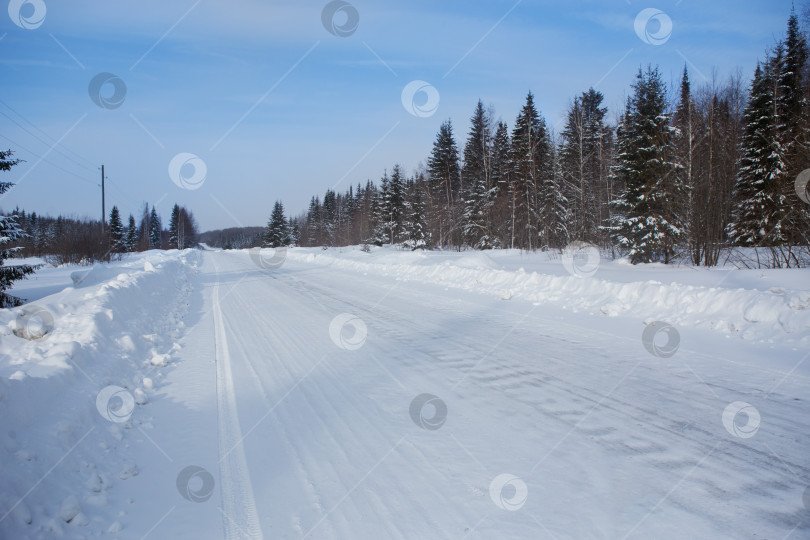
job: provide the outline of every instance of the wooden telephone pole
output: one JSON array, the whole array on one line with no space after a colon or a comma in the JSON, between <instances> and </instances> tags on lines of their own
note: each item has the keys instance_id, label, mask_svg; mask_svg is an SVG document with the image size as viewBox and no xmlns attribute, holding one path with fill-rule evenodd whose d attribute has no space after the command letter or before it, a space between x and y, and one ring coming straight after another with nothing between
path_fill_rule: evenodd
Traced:
<instances>
[{"instance_id":1,"label":"wooden telephone pole","mask_svg":"<svg viewBox=\"0 0 810 540\"><path fill-rule=\"evenodd\" d=\"M104 166L102 163L101 170L101 177L102 199L102 234L106 226L106 221L105 198L105 181Z\"/></svg>"}]
</instances>

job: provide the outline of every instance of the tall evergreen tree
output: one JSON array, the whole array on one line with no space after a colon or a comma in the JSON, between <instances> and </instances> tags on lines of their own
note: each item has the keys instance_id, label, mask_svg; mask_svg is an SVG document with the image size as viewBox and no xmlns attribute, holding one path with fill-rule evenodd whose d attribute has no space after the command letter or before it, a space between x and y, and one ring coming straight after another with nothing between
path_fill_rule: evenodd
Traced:
<instances>
[{"instance_id":1,"label":"tall evergreen tree","mask_svg":"<svg viewBox=\"0 0 810 540\"><path fill-rule=\"evenodd\" d=\"M320 227L321 229L321 206L319 198L316 196L311 198L307 214L306 223L306 233L307 241L306 245L311 246L316 246L321 240Z\"/></svg>"},{"instance_id":2,"label":"tall evergreen tree","mask_svg":"<svg viewBox=\"0 0 810 540\"><path fill-rule=\"evenodd\" d=\"M336 239L338 208L336 193L332 190L328 189L325 194L323 200L321 217L322 221L322 231L325 235L325 245L334 246Z\"/></svg>"},{"instance_id":3,"label":"tall evergreen tree","mask_svg":"<svg viewBox=\"0 0 810 540\"><path fill-rule=\"evenodd\" d=\"M604 166L606 127L604 121L607 109L601 106L604 96L592 88L575 99L568 112L566 125L562 133L559 154L562 185L569 204L570 222L568 228L573 239L595 243L598 239L598 228L601 224L601 208L607 198L603 192L606 175Z\"/></svg>"},{"instance_id":4,"label":"tall evergreen tree","mask_svg":"<svg viewBox=\"0 0 810 540\"><path fill-rule=\"evenodd\" d=\"M180 220L180 210L179 206L176 202L170 215L169 234L169 247L172 249L181 249L184 247L179 242L178 228Z\"/></svg>"},{"instance_id":5,"label":"tall evergreen tree","mask_svg":"<svg viewBox=\"0 0 810 540\"><path fill-rule=\"evenodd\" d=\"M492 185L492 153L493 149L492 132L490 116L484 108L483 103L479 100L471 120L471 127L464 151L464 162L461 172L464 196L463 229L463 239L467 245L480 249L488 249L494 247L495 243L491 236L490 210L492 205L494 193Z\"/></svg>"},{"instance_id":6,"label":"tall evergreen tree","mask_svg":"<svg viewBox=\"0 0 810 540\"><path fill-rule=\"evenodd\" d=\"M270 247L275 248L289 245L289 235L283 205L280 201L276 201L266 228L263 243L264 247Z\"/></svg>"},{"instance_id":7,"label":"tall evergreen tree","mask_svg":"<svg viewBox=\"0 0 810 540\"><path fill-rule=\"evenodd\" d=\"M405 231L407 235L407 239L404 243L405 246L413 250L430 248L430 233L424 204L425 182L420 180L415 180L410 187L411 192L407 204L407 218L405 222Z\"/></svg>"},{"instance_id":8,"label":"tall evergreen tree","mask_svg":"<svg viewBox=\"0 0 810 540\"><path fill-rule=\"evenodd\" d=\"M735 189L735 197L736 203L729 235L732 242L742 246L758 246L769 245L779 237L772 236L778 225L772 221L776 212L776 187L783 174L783 168L779 153L774 151L774 145L777 140L777 120L773 114L775 107L773 90L774 84L773 74L767 65L764 69L758 64L753 80L748 104L743 117L744 128L741 146L741 161Z\"/></svg>"},{"instance_id":9,"label":"tall evergreen tree","mask_svg":"<svg viewBox=\"0 0 810 540\"><path fill-rule=\"evenodd\" d=\"M128 227L126 233L126 249L128 252L132 252L136 250L137 244L137 229L135 219L131 213L129 216Z\"/></svg>"},{"instance_id":10,"label":"tall evergreen tree","mask_svg":"<svg viewBox=\"0 0 810 540\"><path fill-rule=\"evenodd\" d=\"M300 235L300 231L298 223L298 220L290 216L288 222L288 245L295 246L299 246Z\"/></svg>"},{"instance_id":11,"label":"tall evergreen tree","mask_svg":"<svg viewBox=\"0 0 810 540\"><path fill-rule=\"evenodd\" d=\"M703 223L701 221L704 216L702 201L697 198L699 188L698 183L699 168L697 162L698 145L705 136L705 132L698 114L693 97L687 68L685 65L681 82L679 102L672 118L672 123L676 130L675 137L675 156L680 166L678 173L684 187L685 199L676 202L685 227L685 237L688 243L690 256L695 264L699 265L703 254L703 244L701 240Z\"/></svg>"},{"instance_id":12,"label":"tall evergreen tree","mask_svg":"<svg viewBox=\"0 0 810 540\"><path fill-rule=\"evenodd\" d=\"M153 205L149 218L149 245L150 249L158 249L161 247L162 239L162 226L160 218L157 213L155 208Z\"/></svg>"},{"instance_id":13,"label":"tall evergreen tree","mask_svg":"<svg viewBox=\"0 0 810 540\"><path fill-rule=\"evenodd\" d=\"M397 163L393 168L389 184L387 197L384 202L385 215L388 222L387 230L389 235L389 239L391 244L399 243L405 239L404 225L406 218L405 185L405 180L404 175L400 166Z\"/></svg>"},{"instance_id":14,"label":"tall evergreen tree","mask_svg":"<svg viewBox=\"0 0 810 540\"><path fill-rule=\"evenodd\" d=\"M657 68L648 67L646 71L639 70L636 82L633 87L634 93L621 130L620 153L617 162L617 175L624 185L622 199L626 214L619 231L618 242L627 250L632 263L659 261L668 263L672 257L677 243L684 232L673 202L682 198L683 190L677 172L678 166L674 161L674 128L670 126L670 116L667 109L665 86Z\"/></svg>"},{"instance_id":15,"label":"tall evergreen tree","mask_svg":"<svg viewBox=\"0 0 810 540\"><path fill-rule=\"evenodd\" d=\"M790 16L784 44L784 57L778 79L778 90L776 100L780 128L779 141L783 151L786 177L780 181L778 191L778 201L783 211L782 220L783 242L793 245L810 243L810 208L800 200L795 191L795 179L804 170L810 167L810 104L805 96L805 89L808 73L808 47L805 35L801 30L794 7Z\"/></svg>"},{"instance_id":16,"label":"tall evergreen tree","mask_svg":"<svg viewBox=\"0 0 810 540\"><path fill-rule=\"evenodd\" d=\"M529 91L525 103L516 120L511 139L512 182L516 197L516 221L515 234L520 246L530 250L550 245L559 232L559 206L557 196L559 189L555 184L554 173L554 155L549 132L545 123L534 104L534 95Z\"/></svg>"},{"instance_id":17,"label":"tall evergreen tree","mask_svg":"<svg viewBox=\"0 0 810 540\"><path fill-rule=\"evenodd\" d=\"M386 171L382 178L372 205L372 234L369 242L377 246L381 246L390 241L391 234L390 227L390 215L389 211L390 189L390 181Z\"/></svg>"},{"instance_id":18,"label":"tall evergreen tree","mask_svg":"<svg viewBox=\"0 0 810 540\"><path fill-rule=\"evenodd\" d=\"M456 207L456 201L460 187L461 180L459 162L459 152L453 134L452 122L448 119L440 127L431 155L428 160L428 169L433 200L437 202L438 240L439 244L443 246L451 245L456 235L457 216Z\"/></svg>"},{"instance_id":19,"label":"tall evergreen tree","mask_svg":"<svg viewBox=\"0 0 810 540\"><path fill-rule=\"evenodd\" d=\"M109 241L110 251L114 253L122 253L127 251L125 233L117 206L113 206L109 219Z\"/></svg>"},{"instance_id":20,"label":"tall evergreen tree","mask_svg":"<svg viewBox=\"0 0 810 540\"><path fill-rule=\"evenodd\" d=\"M494 200L492 212L491 226L495 237L500 238L501 245L513 246L509 240L513 237L514 205L515 199L510 180L511 167L509 130L507 124L501 121L497 126L493 137L492 160L492 196Z\"/></svg>"},{"instance_id":21,"label":"tall evergreen tree","mask_svg":"<svg viewBox=\"0 0 810 540\"><path fill-rule=\"evenodd\" d=\"M461 174L463 189L468 190L478 181L483 180L484 185L488 188L492 169L491 164L492 158L491 154L492 146L491 120L480 99L472 116L470 130L463 154L464 160Z\"/></svg>"}]
</instances>

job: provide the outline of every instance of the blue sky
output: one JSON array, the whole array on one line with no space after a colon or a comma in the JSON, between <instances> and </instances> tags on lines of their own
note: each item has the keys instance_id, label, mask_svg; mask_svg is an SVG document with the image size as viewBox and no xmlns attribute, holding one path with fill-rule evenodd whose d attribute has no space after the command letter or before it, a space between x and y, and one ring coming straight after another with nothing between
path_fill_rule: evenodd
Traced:
<instances>
[{"instance_id":1,"label":"blue sky","mask_svg":"<svg viewBox=\"0 0 810 540\"><path fill-rule=\"evenodd\" d=\"M4 212L16 206L53 215L100 216L99 165L106 165L108 209L117 204L126 217L148 200L166 219L173 202L188 206L195 214L202 230L265 223L277 198L294 214L305 209L310 196L376 178L397 162L410 172L426 159L441 121L452 118L460 146L468 129L468 120L479 97L511 126L529 89L550 126L558 126L571 99L594 85L604 93L613 119L640 65L658 64L667 79L676 82L687 61L695 84L710 80L714 69L722 81L739 67L747 80L766 49L784 34L792 0L569 0L527 0L374 2L357 0L337 11L333 21L339 28L352 21L352 7L360 18L355 31L343 37L328 32L321 20L326 1L120 0L37 0L41 5L12 0L9 12L22 13L24 29L0 11L0 60L3 72L0 94L0 147L14 149L25 162L1 178L18 184L0 200ZM87 86L98 73L114 73L127 88L118 108L99 108L90 97ZM402 104L402 90L414 79L431 84L439 95L438 107L423 116L411 115ZM203 181L191 163L180 171L198 189L185 189L169 176L169 163L180 153L196 154L207 170ZM650 19L640 38L633 24L645 8L655 8L672 22L672 33L661 34L661 17ZM102 97L112 97L113 85L102 85ZM417 109L427 97L421 93L415 96Z\"/></svg>"}]
</instances>

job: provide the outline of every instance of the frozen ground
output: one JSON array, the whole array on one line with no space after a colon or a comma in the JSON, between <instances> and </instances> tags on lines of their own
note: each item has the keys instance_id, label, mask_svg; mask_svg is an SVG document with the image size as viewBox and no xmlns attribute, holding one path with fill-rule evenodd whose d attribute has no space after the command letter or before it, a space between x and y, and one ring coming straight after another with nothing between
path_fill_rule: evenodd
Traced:
<instances>
[{"instance_id":1,"label":"frozen ground","mask_svg":"<svg viewBox=\"0 0 810 540\"><path fill-rule=\"evenodd\" d=\"M545 254L493 253L420 253L348 250L292 249L286 253L231 251L148 252L103 268L43 268L35 280L19 283L14 292L34 301L22 309L0 310L0 538L354 538L805 538L810 536L810 312L810 272L642 267L602 260L597 269L575 259L572 276L561 261Z\"/></svg>"}]
</instances>

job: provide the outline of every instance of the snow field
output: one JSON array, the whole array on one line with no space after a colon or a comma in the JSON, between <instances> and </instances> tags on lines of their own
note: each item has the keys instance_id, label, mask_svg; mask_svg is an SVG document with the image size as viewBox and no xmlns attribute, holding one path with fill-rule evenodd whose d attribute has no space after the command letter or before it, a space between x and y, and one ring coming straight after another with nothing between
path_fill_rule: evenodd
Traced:
<instances>
[{"instance_id":1,"label":"snow field","mask_svg":"<svg viewBox=\"0 0 810 540\"><path fill-rule=\"evenodd\" d=\"M559 259L513 252L466 253L298 249L268 254L269 267L251 251L151 252L89 272L54 269L69 288L33 302L53 317L52 331L40 339L19 338L17 310L0 310L0 437L0 537L263 538L779 538L807 535L808 456L810 366L807 362L806 272L703 271L602 261L591 277L572 277ZM735 333L717 320L740 325ZM698 304L707 306L708 316L693 310ZM620 300L621 310L601 309ZM29 338L42 330L32 323Z\"/></svg>"}]
</instances>

